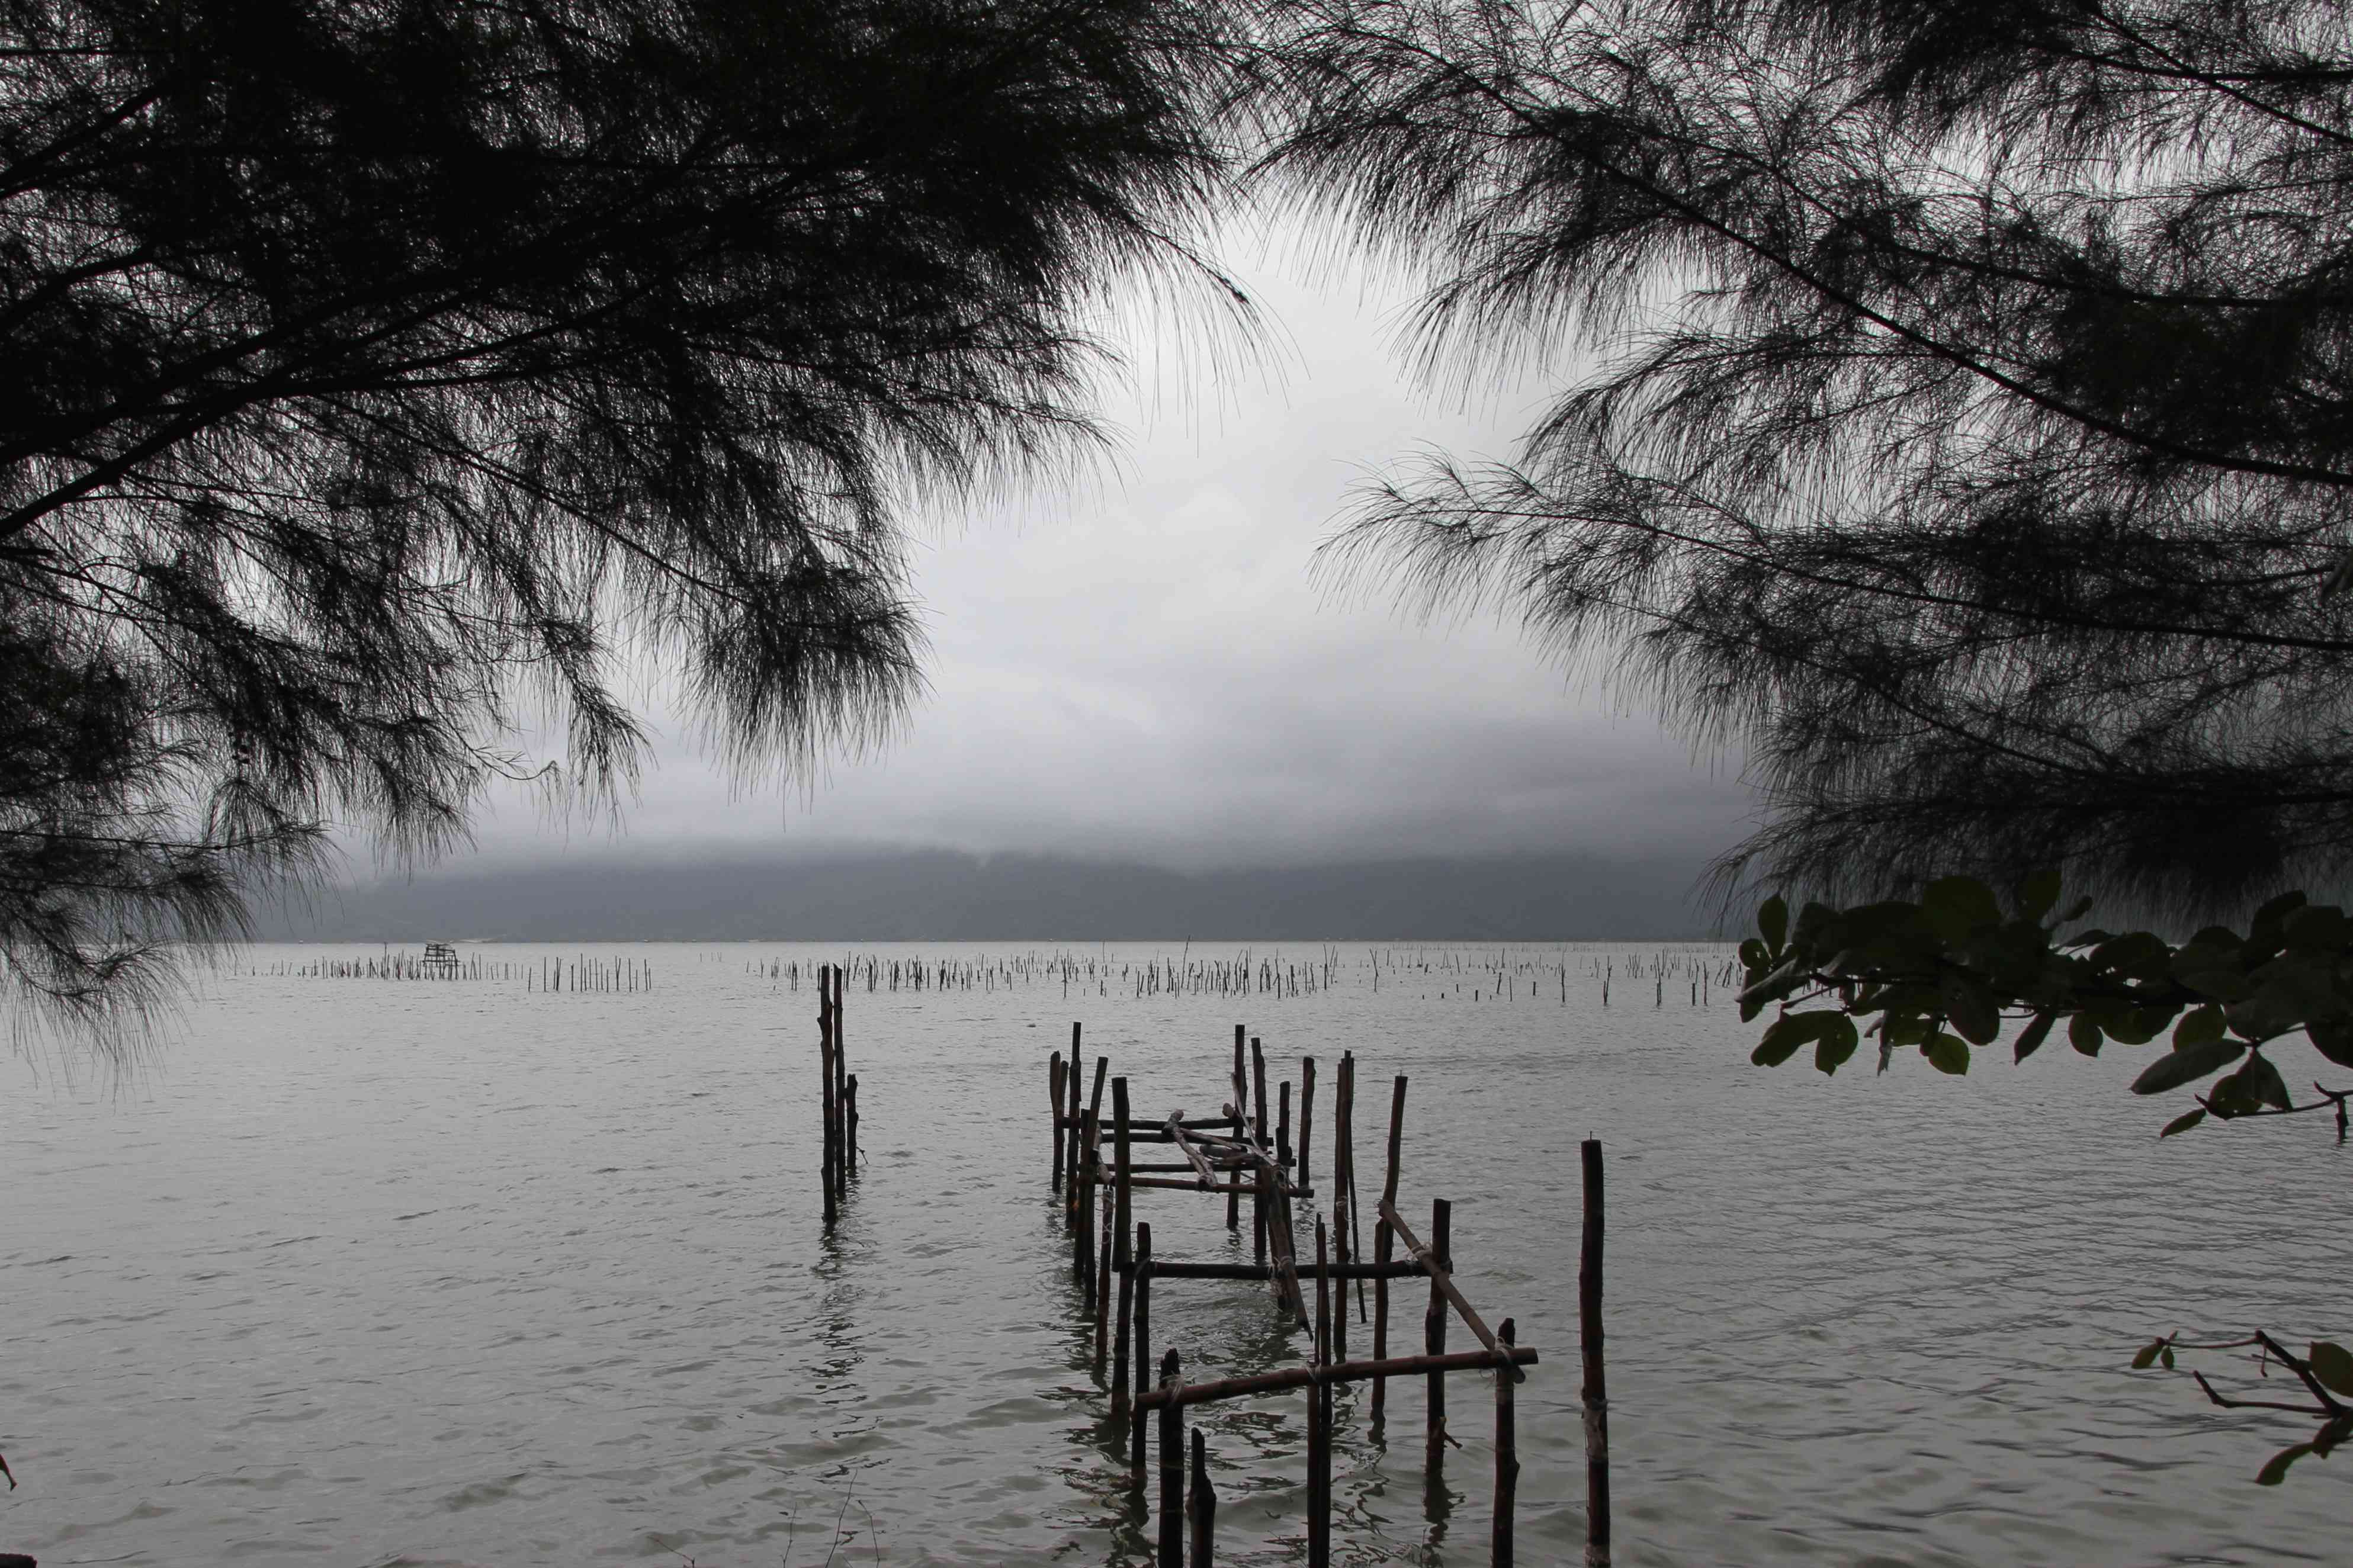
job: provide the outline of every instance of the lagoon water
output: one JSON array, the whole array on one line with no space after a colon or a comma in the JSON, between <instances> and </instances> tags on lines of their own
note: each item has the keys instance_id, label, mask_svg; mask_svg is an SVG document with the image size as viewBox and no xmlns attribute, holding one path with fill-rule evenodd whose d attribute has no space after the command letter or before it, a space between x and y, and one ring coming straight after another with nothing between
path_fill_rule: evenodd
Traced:
<instances>
[{"instance_id":1,"label":"lagoon water","mask_svg":"<svg viewBox=\"0 0 2353 1568\"><path fill-rule=\"evenodd\" d=\"M1047 1060L1075 1020L1134 1083L1139 1114L1215 1109L1236 1022L1249 1023L1284 1077L1319 1058L1318 1178L1327 1158L1332 1063L1357 1052L1359 1170L1374 1169L1390 1074L1410 1075L1402 1209L1453 1200L1455 1259L1469 1296L1544 1355L1520 1394L1520 1561L1572 1563L1584 1539L1575 1294L1579 1139L1603 1139L1611 1173L1609 1317L1618 1561L1625 1564L2158 1564L2346 1561L2343 1455L2258 1489L2254 1468L2309 1424L2209 1407L2186 1375L2127 1370L2153 1332L2272 1329L2295 1343L2345 1321L2347 1159L2322 1117L2153 1137L2174 1106L2126 1093L2134 1063L2065 1050L1950 1080L1904 1057L1888 1075L1753 1069L1734 1007L1624 978L1635 944L1395 950L1375 994L1364 945L1339 948L1335 985L1303 996L1139 995L1119 971L1174 947L1085 948L1110 980L850 994L848 1033L869 1161L834 1238L818 1223L814 996L765 968L863 954L972 961L988 949L649 945L593 952L654 967L651 992L541 994L516 982L386 983L269 973L324 950L258 949L206 983L178 1038L128 1080L69 1076L37 1054L4 1064L0 1445L23 1485L0 1498L0 1547L68 1563L525 1564L1145 1563L1149 1531L1103 1410L1048 1177ZM1484 1564L1491 1471L1487 1380L1460 1377L1451 1395L1461 1448L1424 1474L1419 1388L1395 1389L1387 1435L1367 1429L1360 1388L1340 1395L1335 1562ZM1208 1411L1222 1563L1303 1562L1303 1402L1295 1395ZM1155 1336L1199 1376L1261 1371L1303 1354L1258 1287L1187 1282L1155 1292ZM1162 1257L1244 1257L1213 1199L1155 1192L1138 1196ZM1499 1002L1475 969L1496 953L1570 972ZM1587 971L1606 954L1620 973L1609 1009ZM1423 1291L1407 1289L1398 1320L1417 1341ZM545 950L480 947L470 955L535 963ZM2253 1368L2206 1358L2245 1393Z\"/></svg>"}]
</instances>

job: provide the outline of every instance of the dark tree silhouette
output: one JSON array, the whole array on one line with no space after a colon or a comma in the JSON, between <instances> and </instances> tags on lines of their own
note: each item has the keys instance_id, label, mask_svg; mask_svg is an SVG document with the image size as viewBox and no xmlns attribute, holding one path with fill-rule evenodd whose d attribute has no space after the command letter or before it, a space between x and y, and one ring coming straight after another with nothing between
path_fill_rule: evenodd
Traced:
<instances>
[{"instance_id":1,"label":"dark tree silhouette","mask_svg":"<svg viewBox=\"0 0 2353 1568\"><path fill-rule=\"evenodd\" d=\"M1214 9L1170 0L563 0L350 5L330 0L0 0L0 960L27 1012L121 1039L174 976L174 944L234 931L248 894L315 868L325 823L357 824L404 854L450 845L491 779L539 769L511 752L522 705L544 702L567 734L566 784L609 802L633 775L642 735L615 681L632 658L672 672L730 762L786 765L886 731L919 678L897 526L906 504L1070 456L1092 437L1084 397L1103 289L1136 269L1226 303L1187 241L1218 198L1222 161L1207 128L1226 65Z\"/></svg>"},{"instance_id":2,"label":"dark tree silhouette","mask_svg":"<svg viewBox=\"0 0 2353 1568\"><path fill-rule=\"evenodd\" d=\"M2225 904L2283 879L2339 877L2353 856L2353 595L2341 596L2353 471L2353 62L2344 5L2284 0L1704 0L1596 5L1286 0L1268 78L1285 120L1267 167L1302 205L1344 212L1364 248L1425 269L1419 342L1435 364L1571 360L1577 370L1507 468L1410 465L1365 490L1325 561L1346 583L1393 585L1427 609L1497 606L1653 696L1703 738L1742 747L1769 803L1763 830L1726 858L1725 871L1855 897L1960 870L2006 885L2036 867L2064 866L2071 883L2181 905Z\"/></svg>"}]
</instances>

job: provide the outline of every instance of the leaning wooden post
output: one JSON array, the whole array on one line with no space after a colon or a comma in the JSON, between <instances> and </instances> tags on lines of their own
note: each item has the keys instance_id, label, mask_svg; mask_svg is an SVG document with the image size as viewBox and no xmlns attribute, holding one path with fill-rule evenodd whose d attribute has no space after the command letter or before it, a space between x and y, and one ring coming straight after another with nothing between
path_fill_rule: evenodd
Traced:
<instances>
[{"instance_id":1,"label":"leaning wooden post","mask_svg":"<svg viewBox=\"0 0 2353 1568\"><path fill-rule=\"evenodd\" d=\"M1233 1064L1231 1078L1232 1137L1238 1142L1243 1139L1248 1101L1244 1064L1246 1026L1238 1023L1234 1027ZM1240 1195L1238 1183L1236 1189L1229 1193L1227 1221L1229 1230L1238 1229Z\"/></svg>"},{"instance_id":2,"label":"leaning wooden post","mask_svg":"<svg viewBox=\"0 0 2353 1568\"><path fill-rule=\"evenodd\" d=\"M1584 1183L1583 1227L1579 1274L1579 1303L1588 1497L1588 1537L1585 1560L1588 1568L1609 1568L1611 1531L1609 1492L1608 1404L1606 1386L1602 1313L1604 1219L1604 1179L1601 1143L1588 1138L1581 1148Z\"/></svg>"},{"instance_id":3,"label":"leaning wooden post","mask_svg":"<svg viewBox=\"0 0 2353 1568\"><path fill-rule=\"evenodd\" d=\"M1427 1469L1434 1475L1441 1466L1447 1436L1445 1428L1446 1399L1443 1371L1429 1372L1426 1405ZM1443 1354L1446 1338L1447 1305L1437 1275L1433 1273L1429 1304L1425 1317L1425 1352L1433 1356ZM1430 1253L1440 1270L1451 1271L1450 1233L1451 1204L1443 1199L1433 1202Z\"/></svg>"},{"instance_id":4,"label":"leaning wooden post","mask_svg":"<svg viewBox=\"0 0 2353 1568\"><path fill-rule=\"evenodd\" d=\"M1381 1209L1394 1206L1398 1184L1402 1127L1408 1081L1406 1075L1398 1075L1394 1082L1387 1151L1387 1164ZM1389 1309L1389 1286L1386 1277L1375 1280L1374 1360L1387 1360ZM1385 1265L1392 1260L1396 1232L1384 1217L1376 1226L1376 1261ZM1376 1422L1385 1418L1387 1376L1374 1378L1370 1414Z\"/></svg>"},{"instance_id":5,"label":"leaning wooden post","mask_svg":"<svg viewBox=\"0 0 2353 1568\"><path fill-rule=\"evenodd\" d=\"M1312 1056L1303 1057L1302 1105L1299 1147L1298 1184L1308 1189L1314 1186L1311 1165L1313 1115L1316 1072L1315 1058Z\"/></svg>"},{"instance_id":6,"label":"leaning wooden post","mask_svg":"<svg viewBox=\"0 0 2353 1568\"><path fill-rule=\"evenodd\" d=\"M1191 1485L1187 1507L1190 1544L1189 1568L1213 1568L1213 1537L1216 1500L1208 1472L1205 1436L1198 1427L1191 1434Z\"/></svg>"},{"instance_id":7,"label":"leaning wooden post","mask_svg":"<svg viewBox=\"0 0 2353 1568\"><path fill-rule=\"evenodd\" d=\"M1050 1103L1051 1107L1051 1134L1053 1142L1051 1168L1051 1191L1057 1194L1063 1192L1063 1175L1067 1134L1063 1122L1065 1064L1059 1048L1050 1058Z\"/></svg>"},{"instance_id":8,"label":"leaning wooden post","mask_svg":"<svg viewBox=\"0 0 2353 1568\"><path fill-rule=\"evenodd\" d=\"M1129 1226L1130 1191L1129 1184L1130 1142L1128 1085L1124 1076L1113 1079L1114 1148L1111 1269L1117 1278L1117 1300L1110 1415L1115 1423L1127 1415L1131 1373L1131 1319L1134 1288Z\"/></svg>"},{"instance_id":9,"label":"leaning wooden post","mask_svg":"<svg viewBox=\"0 0 2353 1568\"><path fill-rule=\"evenodd\" d=\"M1516 1379L1509 1363L1497 1366L1495 1377L1495 1477L1492 1555L1493 1568L1512 1568L1514 1554L1514 1518L1518 1466L1515 1437L1514 1385ZM1507 1352L1515 1343L1515 1321L1507 1318L1498 1326L1497 1338Z\"/></svg>"},{"instance_id":10,"label":"leaning wooden post","mask_svg":"<svg viewBox=\"0 0 2353 1568\"><path fill-rule=\"evenodd\" d=\"M1133 1258L1134 1291L1134 1341L1136 1347L1134 1392L1139 1402L1132 1406L1132 1468L1139 1485L1144 1479L1146 1418L1139 1399L1149 1385L1150 1292L1152 1279L1152 1239L1149 1223L1137 1222Z\"/></svg>"},{"instance_id":11,"label":"leaning wooden post","mask_svg":"<svg viewBox=\"0 0 2353 1568\"><path fill-rule=\"evenodd\" d=\"M1308 1385L1308 1568L1328 1568L1330 1549L1331 1405L1330 1385L1319 1378ZM1330 1286L1330 1260L1325 1220L1317 1219L1316 1308L1314 1363L1319 1374L1334 1362L1333 1337L1334 1317Z\"/></svg>"},{"instance_id":12,"label":"leaning wooden post","mask_svg":"<svg viewBox=\"0 0 2353 1568\"><path fill-rule=\"evenodd\" d=\"M1180 1361L1175 1348L1168 1349L1160 1365L1160 1386L1165 1393L1157 1412L1160 1480L1158 1568L1184 1568L1185 1512L1182 1405L1175 1396L1179 1384Z\"/></svg>"}]
</instances>

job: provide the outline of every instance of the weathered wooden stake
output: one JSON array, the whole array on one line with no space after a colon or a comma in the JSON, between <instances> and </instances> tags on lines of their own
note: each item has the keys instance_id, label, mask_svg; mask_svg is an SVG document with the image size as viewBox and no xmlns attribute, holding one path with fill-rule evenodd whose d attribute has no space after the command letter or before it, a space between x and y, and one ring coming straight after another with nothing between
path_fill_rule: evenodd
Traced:
<instances>
[{"instance_id":1,"label":"weathered wooden stake","mask_svg":"<svg viewBox=\"0 0 2353 1568\"><path fill-rule=\"evenodd\" d=\"M1050 1058L1050 1102L1052 1108L1052 1149L1051 1190L1060 1194L1063 1190L1063 1174L1067 1137L1062 1122L1064 1094L1065 1064L1059 1048Z\"/></svg>"},{"instance_id":2,"label":"weathered wooden stake","mask_svg":"<svg viewBox=\"0 0 2353 1568\"><path fill-rule=\"evenodd\" d=\"M845 1180L857 1174L858 1162L858 1131L860 1118L858 1107L858 1075L848 1075L843 1086L842 1124L843 1128L843 1165Z\"/></svg>"},{"instance_id":3,"label":"weathered wooden stake","mask_svg":"<svg viewBox=\"0 0 2353 1568\"><path fill-rule=\"evenodd\" d=\"M1134 1274L1131 1268L1129 1164L1130 1159L1128 1079L1122 1076L1113 1080L1114 1142L1112 1268L1119 1280L1110 1414L1114 1423L1124 1419L1128 1410L1131 1365Z\"/></svg>"},{"instance_id":4,"label":"weathered wooden stake","mask_svg":"<svg viewBox=\"0 0 2353 1568\"><path fill-rule=\"evenodd\" d=\"M1447 1436L1445 1426L1446 1398L1443 1371L1429 1373L1426 1408L1426 1468L1434 1475L1441 1466ZM1448 1305L1440 1289L1439 1276L1433 1275L1425 1321L1425 1353L1434 1356L1444 1354ZM1451 1269L1450 1237L1451 1204L1443 1199L1433 1201L1430 1250L1440 1269Z\"/></svg>"},{"instance_id":5,"label":"weathered wooden stake","mask_svg":"<svg viewBox=\"0 0 2353 1568\"><path fill-rule=\"evenodd\" d=\"M1248 1100L1244 1063L1246 1026L1238 1023L1234 1027L1233 1064L1231 1079L1232 1137L1239 1141L1244 1134ZM1227 1221L1229 1230L1239 1228L1239 1193L1229 1194Z\"/></svg>"},{"instance_id":6,"label":"weathered wooden stake","mask_svg":"<svg viewBox=\"0 0 2353 1568\"><path fill-rule=\"evenodd\" d=\"M1278 1162L1283 1168L1285 1180L1293 1184L1299 1184L1293 1174L1290 1132L1291 1129L1292 1086L1289 1080L1283 1080L1278 1086L1278 1110L1274 1150Z\"/></svg>"},{"instance_id":7,"label":"weathered wooden stake","mask_svg":"<svg viewBox=\"0 0 2353 1568\"><path fill-rule=\"evenodd\" d=\"M838 1221L838 1185L836 1176L836 1112L832 1060L839 1010L826 977L828 969L820 969L819 995L821 1108L823 1121L821 1146L821 1184L823 1191L823 1224L829 1232Z\"/></svg>"},{"instance_id":8,"label":"weathered wooden stake","mask_svg":"<svg viewBox=\"0 0 2353 1568\"><path fill-rule=\"evenodd\" d=\"M1269 1107L1262 1047L1259 1039L1253 1036L1250 1040L1251 1084L1254 1093L1252 1103L1252 1128L1260 1145L1269 1147ZM1255 1201L1256 1258L1264 1260L1268 1228L1273 1218L1267 1174L1261 1166L1260 1171Z\"/></svg>"},{"instance_id":9,"label":"weathered wooden stake","mask_svg":"<svg viewBox=\"0 0 2353 1568\"><path fill-rule=\"evenodd\" d=\"M1402 1130L1408 1079L1400 1074L1394 1080L1387 1149L1387 1165L1380 1210L1393 1207L1398 1187ZM1390 1290L1386 1278L1375 1280L1374 1359L1387 1359ZM1376 1263L1386 1265L1392 1260L1395 1239L1393 1228L1383 1218L1376 1227ZM1370 1414L1375 1421L1384 1419L1387 1377L1374 1379Z\"/></svg>"},{"instance_id":10,"label":"weathered wooden stake","mask_svg":"<svg viewBox=\"0 0 2353 1568\"><path fill-rule=\"evenodd\" d=\"M1078 1168L1081 1145L1081 1131L1078 1121L1082 1054L1082 1025L1074 1019L1066 1075L1067 1121L1069 1141L1066 1160L1067 1169L1074 1174Z\"/></svg>"},{"instance_id":11,"label":"weathered wooden stake","mask_svg":"<svg viewBox=\"0 0 2353 1568\"><path fill-rule=\"evenodd\" d=\"M1514 1516L1519 1465L1516 1455L1514 1396L1515 1378L1508 1366L1498 1366L1495 1376L1495 1477L1492 1553L1493 1568L1512 1568L1514 1557ZM1506 1318L1497 1330L1497 1338L1507 1350L1515 1344L1515 1321Z\"/></svg>"},{"instance_id":12,"label":"weathered wooden stake","mask_svg":"<svg viewBox=\"0 0 2353 1568\"><path fill-rule=\"evenodd\" d=\"M1152 1241L1149 1223L1138 1222L1135 1230L1133 1273L1134 1280L1134 1340L1137 1349L1135 1356L1135 1391L1139 1397L1149 1384L1150 1302L1152 1278ZM1145 1412L1139 1407L1134 1409L1132 1424L1132 1468L1139 1485L1144 1478L1145 1435Z\"/></svg>"},{"instance_id":13,"label":"weathered wooden stake","mask_svg":"<svg viewBox=\"0 0 2353 1568\"><path fill-rule=\"evenodd\" d=\"M1330 1405L1329 1386L1318 1380L1308 1386L1308 1568L1328 1568L1330 1546ZM1326 1221L1318 1218L1316 1234L1317 1263L1314 1364L1319 1372L1332 1364L1334 1316L1331 1298Z\"/></svg>"},{"instance_id":14,"label":"weathered wooden stake","mask_svg":"<svg viewBox=\"0 0 2353 1568\"><path fill-rule=\"evenodd\" d=\"M1158 1568L1184 1568L1184 1527L1185 1512L1182 1405L1172 1397L1163 1403L1157 1415L1160 1479ZM1177 1352L1173 1347L1167 1351L1160 1365L1160 1386L1173 1392L1179 1381L1180 1363Z\"/></svg>"},{"instance_id":15,"label":"weathered wooden stake","mask_svg":"<svg viewBox=\"0 0 2353 1568\"><path fill-rule=\"evenodd\" d=\"M1311 1166L1313 1117L1316 1068L1315 1058L1312 1056L1303 1057L1302 1109L1297 1184L1303 1187L1314 1187Z\"/></svg>"},{"instance_id":16,"label":"weathered wooden stake","mask_svg":"<svg viewBox=\"0 0 2353 1568\"><path fill-rule=\"evenodd\" d=\"M1187 1506L1190 1538L1189 1568L1213 1568L1213 1536L1217 1500L1208 1477L1204 1434L1197 1428L1191 1435L1191 1485Z\"/></svg>"},{"instance_id":17,"label":"weathered wooden stake","mask_svg":"<svg viewBox=\"0 0 2353 1568\"><path fill-rule=\"evenodd\" d=\"M1611 1533L1609 1485L1608 1405L1605 1371L1602 1311L1604 1237L1604 1177L1601 1143L1588 1138L1581 1148L1584 1184L1582 1238L1579 1274L1579 1303L1588 1497L1588 1537L1585 1559L1587 1568L1609 1568Z\"/></svg>"}]
</instances>

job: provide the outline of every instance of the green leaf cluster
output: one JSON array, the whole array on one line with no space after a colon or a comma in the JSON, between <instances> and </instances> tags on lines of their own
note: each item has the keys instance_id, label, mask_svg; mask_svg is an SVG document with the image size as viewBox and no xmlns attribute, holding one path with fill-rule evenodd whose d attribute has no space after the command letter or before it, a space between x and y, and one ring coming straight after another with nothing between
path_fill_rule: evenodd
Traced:
<instances>
[{"instance_id":1,"label":"green leaf cluster","mask_svg":"<svg viewBox=\"0 0 2353 1568\"><path fill-rule=\"evenodd\" d=\"M1915 1047L1939 1072L1966 1074L1975 1055L2015 1023L2014 1060L2034 1055L2062 1026L2072 1048L2094 1057L2110 1042L2137 1047L2169 1034L2169 1049L2142 1068L2132 1086L2141 1095L2166 1093L2225 1074L2164 1135L2188 1131L2206 1120L2293 1109L2287 1084L2261 1047L2300 1032L2328 1061L2353 1068L2353 918L2293 892L2264 904L2242 931L2213 925L2178 943L2152 931L2063 932L2089 911L2087 898L2062 909L2060 876L2048 870L2030 878L2005 901L1979 879L1953 876L1928 883L1916 900L1888 900L1841 909L1810 901L1792 918L1778 895L1758 910L1756 936L1741 943L1743 1020L1778 1008L1751 1060L1777 1067L1810 1044L1819 1070L1836 1072L1867 1036L1878 1040L1882 1071L1895 1050Z\"/></svg>"}]
</instances>

